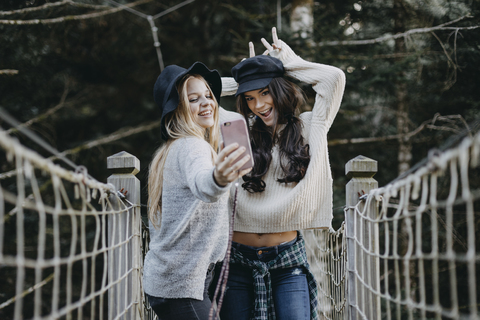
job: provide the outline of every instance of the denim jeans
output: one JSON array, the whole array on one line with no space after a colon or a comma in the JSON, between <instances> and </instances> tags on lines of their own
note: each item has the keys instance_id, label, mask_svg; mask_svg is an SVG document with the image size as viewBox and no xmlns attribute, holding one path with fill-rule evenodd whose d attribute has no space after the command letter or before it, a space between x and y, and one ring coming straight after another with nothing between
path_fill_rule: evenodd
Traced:
<instances>
[{"instance_id":1,"label":"denim jeans","mask_svg":"<svg viewBox=\"0 0 480 320\"><path fill-rule=\"evenodd\" d=\"M213 266L212 264L207 273L203 298L203 301L189 298L173 299L167 299L151 296L146 294L150 305L157 316L159 320L208 320L209 311L212 304L208 293L208 289L213 277Z\"/></svg>"},{"instance_id":2,"label":"denim jeans","mask_svg":"<svg viewBox=\"0 0 480 320\"><path fill-rule=\"evenodd\" d=\"M309 290L305 270L299 267L292 268L278 269L270 270L270 274L271 280L276 319L281 320L310 320L310 303ZM222 320L247 320L251 319L254 305L254 283L252 270L237 264L231 264L227 284L227 288L221 309L220 316ZM258 248L243 245L234 242L232 245L246 257L251 260L258 260L266 262L275 258L278 254L287 249L295 243L296 239L292 241L278 246Z\"/></svg>"}]
</instances>

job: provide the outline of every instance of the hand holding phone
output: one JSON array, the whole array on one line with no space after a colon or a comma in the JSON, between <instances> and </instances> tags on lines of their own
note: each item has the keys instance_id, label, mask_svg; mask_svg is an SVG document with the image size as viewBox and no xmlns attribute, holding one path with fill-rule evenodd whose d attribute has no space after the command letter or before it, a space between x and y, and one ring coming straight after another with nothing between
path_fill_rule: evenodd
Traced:
<instances>
[{"instance_id":1,"label":"hand holding phone","mask_svg":"<svg viewBox=\"0 0 480 320\"><path fill-rule=\"evenodd\" d=\"M239 171L250 168L254 165L252 152L246 122L243 118L230 121L223 122L220 127L224 146L226 147L231 144L238 143L239 147L245 147L245 152L234 161L233 163L240 161L246 155L250 155L250 159L239 169Z\"/></svg>"}]
</instances>

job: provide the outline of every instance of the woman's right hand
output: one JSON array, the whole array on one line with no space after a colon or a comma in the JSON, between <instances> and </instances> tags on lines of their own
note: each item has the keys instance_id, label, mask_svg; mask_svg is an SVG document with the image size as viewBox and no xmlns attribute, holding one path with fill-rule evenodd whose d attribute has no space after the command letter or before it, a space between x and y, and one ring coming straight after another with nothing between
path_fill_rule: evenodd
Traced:
<instances>
[{"instance_id":1,"label":"woman's right hand","mask_svg":"<svg viewBox=\"0 0 480 320\"><path fill-rule=\"evenodd\" d=\"M250 159L250 155L246 155L242 158L237 163L233 164L235 160L241 156L245 152L245 148L243 146L239 148L237 143L229 145L222 149L217 158L215 164L214 177L217 184L221 186L225 186L229 183L234 181L251 171L252 168L245 169L241 171L238 170Z\"/></svg>"}]
</instances>

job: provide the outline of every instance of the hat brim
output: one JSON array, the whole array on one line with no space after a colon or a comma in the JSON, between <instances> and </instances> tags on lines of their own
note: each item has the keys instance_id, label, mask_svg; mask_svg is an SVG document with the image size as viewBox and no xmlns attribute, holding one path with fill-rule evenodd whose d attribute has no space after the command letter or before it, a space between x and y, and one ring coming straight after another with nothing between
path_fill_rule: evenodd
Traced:
<instances>
[{"instance_id":1,"label":"hat brim","mask_svg":"<svg viewBox=\"0 0 480 320\"><path fill-rule=\"evenodd\" d=\"M185 75L190 74L197 74L201 76L206 80L210 87L219 105L220 101L221 93L222 89L222 85L221 78L219 73L216 69L210 70L207 66L202 63L197 61L188 68L178 74L172 82L169 85L166 91L170 93L164 97L163 106L163 111L161 119L162 134L162 138L165 140L169 139L165 129L165 116L170 113L174 111L178 106L179 100L179 94L177 90L177 85Z\"/></svg>"},{"instance_id":2,"label":"hat brim","mask_svg":"<svg viewBox=\"0 0 480 320\"><path fill-rule=\"evenodd\" d=\"M176 107L178 104L178 93L176 88L178 84L185 75L190 74L197 74L201 76L206 80L215 96L218 104L220 101L222 86L221 79L220 75L216 69L210 70L201 62L195 62L190 68L186 69L178 74L172 82L170 83L166 92L169 92L169 94L164 96L164 100L162 104L166 112L164 115L171 112L176 109ZM174 108L171 107L171 100L173 100Z\"/></svg>"},{"instance_id":3,"label":"hat brim","mask_svg":"<svg viewBox=\"0 0 480 320\"><path fill-rule=\"evenodd\" d=\"M256 79L244 82L240 84L235 95L235 97L246 92L262 89L268 86L273 78L274 77L270 77L266 78Z\"/></svg>"},{"instance_id":4,"label":"hat brim","mask_svg":"<svg viewBox=\"0 0 480 320\"><path fill-rule=\"evenodd\" d=\"M210 87L218 103L220 103L221 92L222 90L222 85L221 78L219 72L215 69L211 70L206 67L207 66L200 62L195 62L181 77L177 78L177 83L185 74L198 74L202 76L206 80Z\"/></svg>"}]
</instances>

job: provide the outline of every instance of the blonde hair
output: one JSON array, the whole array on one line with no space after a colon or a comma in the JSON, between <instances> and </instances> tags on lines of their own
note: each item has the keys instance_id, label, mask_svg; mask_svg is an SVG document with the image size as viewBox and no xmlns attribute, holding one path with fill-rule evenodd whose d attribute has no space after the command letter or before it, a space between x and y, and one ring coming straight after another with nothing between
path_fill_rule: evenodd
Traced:
<instances>
[{"instance_id":1,"label":"blonde hair","mask_svg":"<svg viewBox=\"0 0 480 320\"><path fill-rule=\"evenodd\" d=\"M154 227L158 229L160 225L162 209L163 173L167 156L173 142L181 138L190 137L197 137L208 142L211 148L212 165L217 157L216 151L219 144L219 110L216 98L207 82L202 76L195 74L187 74L180 82L177 88L179 95L179 103L176 109L165 117L165 127L169 137L166 143L157 150L149 167L148 184L148 197L149 199L148 216ZM190 107L187 90L188 81L195 78L203 81L207 87L214 102L214 125L210 128L204 129L195 122L191 112Z\"/></svg>"}]
</instances>

